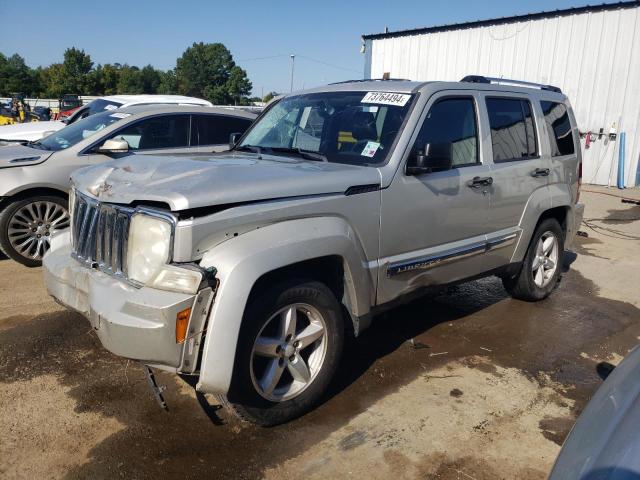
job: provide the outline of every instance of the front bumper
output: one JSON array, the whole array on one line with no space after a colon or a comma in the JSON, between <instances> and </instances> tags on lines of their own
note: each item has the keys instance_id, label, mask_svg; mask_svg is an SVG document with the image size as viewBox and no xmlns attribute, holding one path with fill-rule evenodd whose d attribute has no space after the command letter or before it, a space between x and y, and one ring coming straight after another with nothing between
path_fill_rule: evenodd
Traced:
<instances>
[{"instance_id":1,"label":"front bumper","mask_svg":"<svg viewBox=\"0 0 640 480\"><path fill-rule=\"evenodd\" d=\"M205 321L212 296L210 288L203 290L196 295L164 291L146 287L136 288L104 273L87 267L71 257L71 247L68 234L63 233L60 238L55 238L51 249L45 256L43 262L45 281L48 292L60 303L83 314L90 322L104 347L117 355L175 372L191 373L195 370ZM176 344L176 315L191 306L187 341Z\"/></svg>"}]
</instances>

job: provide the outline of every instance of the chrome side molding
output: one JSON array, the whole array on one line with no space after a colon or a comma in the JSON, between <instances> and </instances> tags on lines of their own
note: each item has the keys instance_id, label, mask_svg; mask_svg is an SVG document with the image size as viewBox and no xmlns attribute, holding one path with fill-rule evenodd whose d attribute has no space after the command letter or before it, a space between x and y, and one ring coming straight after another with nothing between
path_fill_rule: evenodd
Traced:
<instances>
[{"instance_id":1,"label":"chrome side molding","mask_svg":"<svg viewBox=\"0 0 640 480\"><path fill-rule=\"evenodd\" d=\"M518 234L514 232L503 236L457 248L451 249L435 255L424 256L400 262L396 262L388 264L386 274L388 278L410 271L431 269L441 265L459 260L511 245L516 241Z\"/></svg>"}]
</instances>

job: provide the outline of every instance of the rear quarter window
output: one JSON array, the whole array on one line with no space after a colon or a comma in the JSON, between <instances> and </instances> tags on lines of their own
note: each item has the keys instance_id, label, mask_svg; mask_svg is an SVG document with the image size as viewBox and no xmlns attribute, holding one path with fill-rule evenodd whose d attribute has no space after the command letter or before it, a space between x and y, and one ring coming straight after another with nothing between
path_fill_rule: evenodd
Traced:
<instances>
[{"instance_id":1,"label":"rear quarter window","mask_svg":"<svg viewBox=\"0 0 640 480\"><path fill-rule=\"evenodd\" d=\"M544 115L552 156L572 155L575 151L573 134L567 109L564 104L550 101L541 101L541 107Z\"/></svg>"}]
</instances>

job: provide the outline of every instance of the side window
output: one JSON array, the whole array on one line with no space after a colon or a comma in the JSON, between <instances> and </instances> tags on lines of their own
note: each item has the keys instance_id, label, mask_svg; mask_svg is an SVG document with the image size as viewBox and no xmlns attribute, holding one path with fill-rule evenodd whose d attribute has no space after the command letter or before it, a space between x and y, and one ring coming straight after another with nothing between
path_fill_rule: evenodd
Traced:
<instances>
[{"instance_id":1,"label":"side window","mask_svg":"<svg viewBox=\"0 0 640 480\"><path fill-rule=\"evenodd\" d=\"M558 156L569 155L574 153L574 141L569 116L565 104L547 101L541 101L541 107L545 117L551 150L551 156Z\"/></svg>"},{"instance_id":2,"label":"side window","mask_svg":"<svg viewBox=\"0 0 640 480\"><path fill-rule=\"evenodd\" d=\"M126 140L129 144L131 150L141 150L184 147L189 146L189 134L190 122L189 115L166 115L145 119L130 125L119 131L113 138L121 137Z\"/></svg>"},{"instance_id":3,"label":"side window","mask_svg":"<svg viewBox=\"0 0 640 480\"><path fill-rule=\"evenodd\" d=\"M251 120L247 119L224 115L193 115L192 138L192 145L206 146L211 145L228 144L231 133L243 133L251 125Z\"/></svg>"},{"instance_id":4,"label":"side window","mask_svg":"<svg viewBox=\"0 0 640 480\"><path fill-rule=\"evenodd\" d=\"M487 98L486 102L491 132L493 156L494 162L499 162L517 160L524 160L538 156L534 121L530 104L527 100L508 98Z\"/></svg>"},{"instance_id":5,"label":"side window","mask_svg":"<svg viewBox=\"0 0 640 480\"><path fill-rule=\"evenodd\" d=\"M478 140L476 114L474 100L468 97L446 98L435 103L430 109L419 132L412 154L425 150L427 144L435 144L444 145L451 148L452 164L454 168L478 163Z\"/></svg>"}]
</instances>

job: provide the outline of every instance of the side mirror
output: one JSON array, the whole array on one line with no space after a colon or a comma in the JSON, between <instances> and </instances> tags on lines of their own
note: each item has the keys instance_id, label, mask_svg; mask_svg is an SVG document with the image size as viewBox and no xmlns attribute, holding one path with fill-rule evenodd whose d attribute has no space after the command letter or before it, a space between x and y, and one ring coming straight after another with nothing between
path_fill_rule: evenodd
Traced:
<instances>
[{"instance_id":1,"label":"side mirror","mask_svg":"<svg viewBox=\"0 0 640 480\"><path fill-rule=\"evenodd\" d=\"M102 145L98 147L96 151L103 154L107 154L127 153L129 150L129 145L127 141L122 138L107 139Z\"/></svg>"},{"instance_id":2,"label":"side mirror","mask_svg":"<svg viewBox=\"0 0 640 480\"><path fill-rule=\"evenodd\" d=\"M229 137L229 148L232 149L234 148L240 138L242 134L238 132L234 133L231 133Z\"/></svg>"},{"instance_id":3,"label":"side mirror","mask_svg":"<svg viewBox=\"0 0 640 480\"><path fill-rule=\"evenodd\" d=\"M423 150L419 150L416 155L412 156L407 163L406 173L409 175L417 175L426 173L430 173L436 170L449 170L452 165L452 142L441 142L439 143L427 143Z\"/></svg>"}]
</instances>

